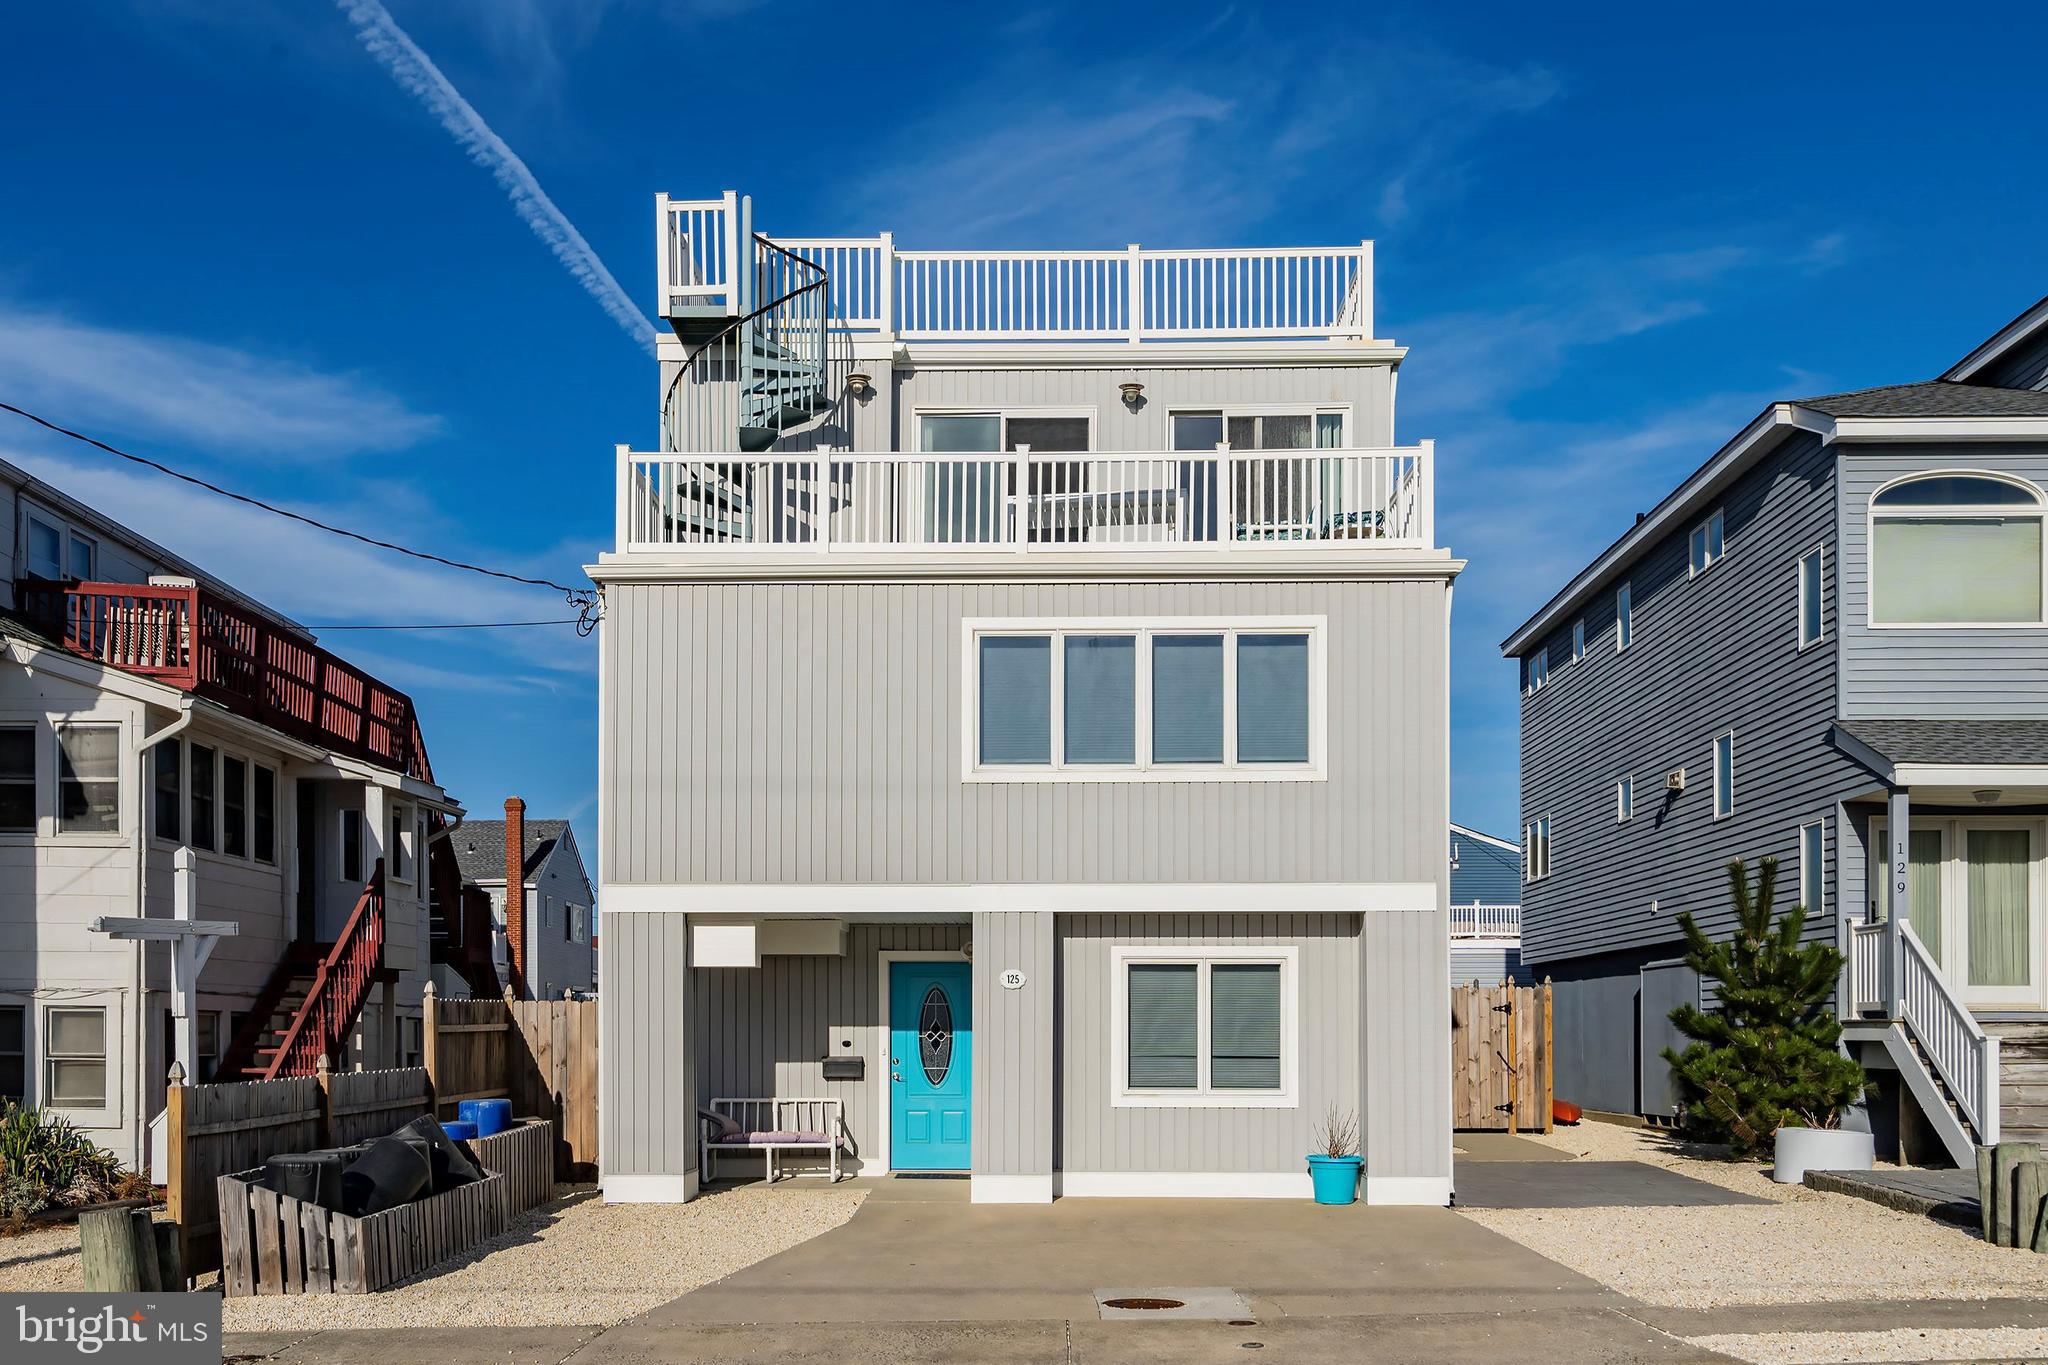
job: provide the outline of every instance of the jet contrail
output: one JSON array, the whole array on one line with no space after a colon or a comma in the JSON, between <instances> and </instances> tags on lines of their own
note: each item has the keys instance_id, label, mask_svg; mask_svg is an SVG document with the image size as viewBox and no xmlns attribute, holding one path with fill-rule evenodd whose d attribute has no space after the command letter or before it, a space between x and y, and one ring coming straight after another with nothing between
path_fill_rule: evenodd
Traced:
<instances>
[{"instance_id":1,"label":"jet contrail","mask_svg":"<svg viewBox=\"0 0 2048 1365\"><path fill-rule=\"evenodd\" d=\"M335 0L367 50L388 69L399 85L419 99L478 165L488 170L510 199L517 213L618 325L652 354L657 333L647 318L633 303L581 234L541 188L527 166L490 127L401 28L378 0Z\"/></svg>"}]
</instances>

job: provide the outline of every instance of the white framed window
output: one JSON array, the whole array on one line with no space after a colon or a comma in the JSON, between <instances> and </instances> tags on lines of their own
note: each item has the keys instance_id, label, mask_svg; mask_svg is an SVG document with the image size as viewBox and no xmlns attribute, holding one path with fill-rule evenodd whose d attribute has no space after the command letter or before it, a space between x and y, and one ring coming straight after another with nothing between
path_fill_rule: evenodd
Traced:
<instances>
[{"instance_id":1,"label":"white framed window","mask_svg":"<svg viewBox=\"0 0 2048 1365\"><path fill-rule=\"evenodd\" d=\"M364 815L360 809L348 808L339 812L337 865L339 880L352 885L359 885L366 881L364 834Z\"/></svg>"},{"instance_id":2,"label":"white framed window","mask_svg":"<svg viewBox=\"0 0 2048 1365\"><path fill-rule=\"evenodd\" d=\"M44 1013L44 1105L55 1108L91 1110L107 1108L106 1010L102 1007L49 1006Z\"/></svg>"},{"instance_id":3,"label":"white framed window","mask_svg":"<svg viewBox=\"0 0 2048 1365\"><path fill-rule=\"evenodd\" d=\"M31 724L0 726L0 833L34 834L37 829L36 725Z\"/></svg>"},{"instance_id":4,"label":"white framed window","mask_svg":"<svg viewBox=\"0 0 2048 1365\"><path fill-rule=\"evenodd\" d=\"M1823 639L1824 619L1823 611L1824 557L1822 547L1816 547L1799 559L1797 573L1798 641L1801 650Z\"/></svg>"},{"instance_id":5,"label":"white framed window","mask_svg":"<svg viewBox=\"0 0 2048 1365\"><path fill-rule=\"evenodd\" d=\"M174 844L182 840L183 830L185 745L183 741L173 738L158 742L150 751L151 779L150 809L152 833L156 839Z\"/></svg>"},{"instance_id":6,"label":"white framed window","mask_svg":"<svg viewBox=\"0 0 2048 1365\"><path fill-rule=\"evenodd\" d=\"M1532 882L1548 877L1550 870L1551 838L1551 817L1546 813L1524 824L1524 880Z\"/></svg>"},{"instance_id":7,"label":"white framed window","mask_svg":"<svg viewBox=\"0 0 2048 1365\"><path fill-rule=\"evenodd\" d=\"M1348 405L1223 405L1215 407L1170 410L1169 420L1172 449L1182 452L1212 451L1222 444L1237 450L1285 450L1342 449L1348 444L1352 408Z\"/></svg>"},{"instance_id":8,"label":"white framed window","mask_svg":"<svg viewBox=\"0 0 2048 1365\"><path fill-rule=\"evenodd\" d=\"M217 850L217 781L218 753L213 747L193 743L188 746L188 762L187 839L191 847L210 851Z\"/></svg>"},{"instance_id":9,"label":"white framed window","mask_svg":"<svg viewBox=\"0 0 2048 1365\"><path fill-rule=\"evenodd\" d=\"M1632 642L1632 584L1622 583L1616 591L1616 651L1620 652L1627 649Z\"/></svg>"},{"instance_id":10,"label":"white framed window","mask_svg":"<svg viewBox=\"0 0 2048 1365\"><path fill-rule=\"evenodd\" d=\"M1716 510L1709 517L1694 528L1690 538L1690 576L1696 576L1704 572L1722 559L1724 554L1724 518L1721 510Z\"/></svg>"},{"instance_id":11,"label":"white framed window","mask_svg":"<svg viewBox=\"0 0 2048 1365\"><path fill-rule=\"evenodd\" d=\"M1912 475L1880 488L1871 498L1869 623L1874 627L1967 628L2040 626L2045 623L2043 525L2048 506L2037 486L2011 477L1983 471L1954 471Z\"/></svg>"},{"instance_id":12,"label":"white framed window","mask_svg":"<svg viewBox=\"0 0 2048 1365\"><path fill-rule=\"evenodd\" d=\"M221 829L220 853L229 857L247 858L249 849L249 828L248 763L244 758L223 753L220 759Z\"/></svg>"},{"instance_id":13,"label":"white framed window","mask_svg":"<svg viewBox=\"0 0 2048 1365\"><path fill-rule=\"evenodd\" d=\"M57 832L64 834L116 834L120 826L120 728L113 724L61 724L56 727L57 755Z\"/></svg>"},{"instance_id":14,"label":"white framed window","mask_svg":"<svg viewBox=\"0 0 2048 1365\"><path fill-rule=\"evenodd\" d=\"M1713 805L1714 819L1719 820L1733 815L1735 806L1734 734L1732 730L1715 737L1713 745Z\"/></svg>"},{"instance_id":15,"label":"white framed window","mask_svg":"<svg viewBox=\"0 0 2048 1365\"><path fill-rule=\"evenodd\" d=\"M26 1037L27 1007L22 1005L0 1005L0 1101L12 1100L19 1103L26 1101L27 1054Z\"/></svg>"},{"instance_id":16,"label":"white framed window","mask_svg":"<svg viewBox=\"0 0 2048 1365\"><path fill-rule=\"evenodd\" d=\"M261 763L252 768L252 855L257 862L273 864L277 862L276 836L277 832L277 772Z\"/></svg>"},{"instance_id":17,"label":"white framed window","mask_svg":"<svg viewBox=\"0 0 2048 1365\"><path fill-rule=\"evenodd\" d=\"M1634 781L1632 773L1616 779L1616 822L1628 822L1634 818Z\"/></svg>"},{"instance_id":18,"label":"white framed window","mask_svg":"<svg viewBox=\"0 0 2048 1365\"><path fill-rule=\"evenodd\" d=\"M1800 869L1799 877L1800 901L1811 923L1824 913L1825 883L1825 820L1803 824L1799 829Z\"/></svg>"},{"instance_id":19,"label":"white framed window","mask_svg":"<svg viewBox=\"0 0 2048 1365\"><path fill-rule=\"evenodd\" d=\"M1574 623L1572 633L1572 659L1574 663L1584 659L1586 652L1586 635L1584 622L1582 618Z\"/></svg>"},{"instance_id":20,"label":"white framed window","mask_svg":"<svg viewBox=\"0 0 2048 1365\"><path fill-rule=\"evenodd\" d=\"M1111 1100L1114 1107L1295 1108L1298 1042L1297 946L1197 947L1118 945L1111 947Z\"/></svg>"},{"instance_id":21,"label":"white framed window","mask_svg":"<svg viewBox=\"0 0 2048 1365\"><path fill-rule=\"evenodd\" d=\"M1523 688L1525 695L1538 691L1547 683L1549 676L1548 649L1544 646L1525 658Z\"/></svg>"},{"instance_id":22,"label":"white framed window","mask_svg":"<svg viewBox=\"0 0 2048 1365\"><path fill-rule=\"evenodd\" d=\"M97 573L97 541L59 517L33 508L25 508L23 534L27 572L29 577L57 581L69 579L82 581L94 579Z\"/></svg>"},{"instance_id":23,"label":"white framed window","mask_svg":"<svg viewBox=\"0 0 2048 1365\"><path fill-rule=\"evenodd\" d=\"M1322 780L1325 775L1325 618L1165 618L971 619L963 622L963 781L1047 781Z\"/></svg>"}]
</instances>

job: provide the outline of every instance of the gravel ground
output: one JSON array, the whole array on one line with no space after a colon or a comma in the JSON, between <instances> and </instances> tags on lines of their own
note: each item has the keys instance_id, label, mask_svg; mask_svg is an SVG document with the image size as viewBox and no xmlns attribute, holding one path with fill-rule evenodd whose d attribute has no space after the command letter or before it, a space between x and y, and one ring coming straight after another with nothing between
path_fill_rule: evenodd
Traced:
<instances>
[{"instance_id":1,"label":"gravel ground","mask_svg":"<svg viewBox=\"0 0 2048 1365\"><path fill-rule=\"evenodd\" d=\"M2029 1328L1992 1328L1988 1329L1904 1329L1864 1332L1819 1332L1724 1335L1687 1338L1691 1344L1759 1365L1842 1365L1852 1362L1996 1361L2041 1359L2048 1356L2048 1330Z\"/></svg>"},{"instance_id":2,"label":"gravel ground","mask_svg":"<svg viewBox=\"0 0 2048 1365\"><path fill-rule=\"evenodd\" d=\"M834 1229L850 1219L864 1196L854 1191L738 1188L706 1195L686 1205L603 1205L587 1187L517 1218L508 1232L423 1277L369 1296L303 1296L228 1300L223 1325L229 1331L458 1326L610 1325ZM0 1293L83 1288L74 1226L0 1240Z\"/></svg>"},{"instance_id":3,"label":"gravel ground","mask_svg":"<svg viewBox=\"0 0 2048 1365\"><path fill-rule=\"evenodd\" d=\"M1768 1204L1716 1208L1622 1207L1564 1210L1465 1210L1462 1215L1629 1296L1660 1306L1698 1308L1777 1303L2048 1296L2048 1257L1988 1246L1968 1231L1845 1196L1774 1184L1757 1164L1719 1160L1653 1131L1590 1123L1535 1139L1595 1160L1638 1160L1772 1201Z\"/></svg>"}]
</instances>

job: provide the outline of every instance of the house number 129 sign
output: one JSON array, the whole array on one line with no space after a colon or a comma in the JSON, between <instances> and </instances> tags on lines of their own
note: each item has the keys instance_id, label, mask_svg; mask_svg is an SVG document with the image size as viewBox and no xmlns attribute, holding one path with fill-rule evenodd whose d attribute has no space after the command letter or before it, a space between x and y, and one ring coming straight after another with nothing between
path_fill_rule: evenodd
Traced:
<instances>
[{"instance_id":1,"label":"house number 129 sign","mask_svg":"<svg viewBox=\"0 0 2048 1365\"><path fill-rule=\"evenodd\" d=\"M1003 971L1000 976L999 980L1002 987L1007 990L1018 990L1024 986L1027 978L1024 972L1014 967Z\"/></svg>"}]
</instances>

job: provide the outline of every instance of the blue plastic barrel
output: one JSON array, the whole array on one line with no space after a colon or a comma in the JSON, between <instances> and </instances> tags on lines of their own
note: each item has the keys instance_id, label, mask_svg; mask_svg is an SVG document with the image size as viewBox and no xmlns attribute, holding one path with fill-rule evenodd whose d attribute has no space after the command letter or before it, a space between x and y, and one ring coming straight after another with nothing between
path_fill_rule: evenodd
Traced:
<instances>
[{"instance_id":1,"label":"blue plastic barrel","mask_svg":"<svg viewBox=\"0 0 2048 1365\"><path fill-rule=\"evenodd\" d=\"M452 1140L471 1140L477 1136L475 1123L467 1121L444 1121L441 1125L443 1132Z\"/></svg>"},{"instance_id":2,"label":"blue plastic barrel","mask_svg":"<svg viewBox=\"0 0 2048 1365\"><path fill-rule=\"evenodd\" d=\"M466 1100L458 1102L458 1120L475 1124L475 1137L488 1137L503 1131L511 1125L511 1105L508 1099L489 1099L485 1100Z\"/></svg>"}]
</instances>

